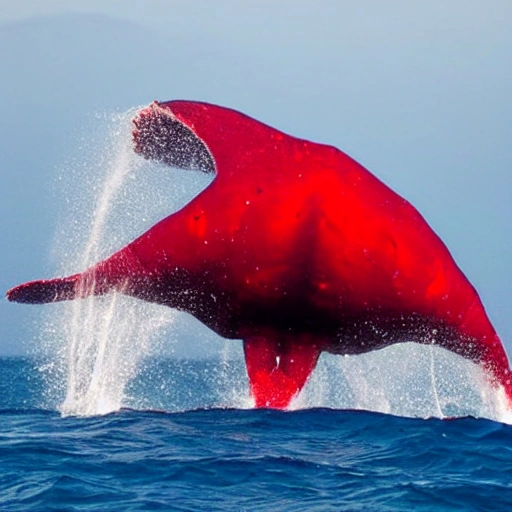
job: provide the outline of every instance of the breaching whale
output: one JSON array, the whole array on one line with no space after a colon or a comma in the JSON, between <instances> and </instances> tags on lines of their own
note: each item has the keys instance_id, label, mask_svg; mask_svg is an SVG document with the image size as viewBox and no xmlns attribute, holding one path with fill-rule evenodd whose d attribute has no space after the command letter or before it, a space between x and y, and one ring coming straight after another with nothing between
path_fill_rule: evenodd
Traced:
<instances>
[{"instance_id":1,"label":"breaching whale","mask_svg":"<svg viewBox=\"0 0 512 512\"><path fill-rule=\"evenodd\" d=\"M322 351L338 354L360 354L405 341L439 345L481 365L495 387L502 386L512 405L512 383L507 356L477 293L443 244L416 209L341 150L285 134L232 109L200 102L175 101L153 104L139 112L134 121L134 150L142 156L180 168L216 173L212 183L181 210L165 218L118 252L77 275L22 284L6 292L9 300L24 303L47 303L118 291L130 296L189 312L222 337L243 340L250 390L257 407L286 408L305 384Z\"/></svg>"}]
</instances>

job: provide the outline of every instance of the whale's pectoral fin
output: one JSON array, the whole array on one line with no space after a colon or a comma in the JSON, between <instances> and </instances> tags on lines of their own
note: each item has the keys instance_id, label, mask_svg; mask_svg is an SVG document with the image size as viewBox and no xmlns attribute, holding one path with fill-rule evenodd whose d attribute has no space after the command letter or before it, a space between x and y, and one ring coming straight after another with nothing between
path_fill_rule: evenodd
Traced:
<instances>
[{"instance_id":1,"label":"whale's pectoral fin","mask_svg":"<svg viewBox=\"0 0 512 512\"><path fill-rule=\"evenodd\" d=\"M103 295L115 291L138 297L144 298L147 286L147 276L137 257L133 253L130 244L105 260L98 263L84 272L65 277L27 282L10 289L6 294L8 301L29 304L42 304L83 298L95 295Z\"/></svg>"},{"instance_id":2,"label":"whale's pectoral fin","mask_svg":"<svg viewBox=\"0 0 512 512\"><path fill-rule=\"evenodd\" d=\"M57 278L46 280L39 280L25 283L17 286L9 290L6 295L9 301L28 304L42 304L67 300L73 300L76 296L76 283L80 278L80 274L63 278Z\"/></svg>"},{"instance_id":3,"label":"whale's pectoral fin","mask_svg":"<svg viewBox=\"0 0 512 512\"><path fill-rule=\"evenodd\" d=\"M281 343L262 336L257 336L244 339L244 349L246 364L250 385L251 394L255 401L255 406L283 409L289 406L292 399L300 392L317 362L320 351L317 345L303 342L291 342Z\"/></svg>"},{"instance_id":4,"label":"whale's pectoral fin","mask_svg":"<svg viewBox=\"0 0 512 512\"><path fill-rule=\"evenodd\" d=\"M155 160L174 167L199 170L232 180L237 174L249 172L253 175L263 176L267 173L271 176L276 168L276 157L281 158L295 150L296 139L234 110L205 103L179 100L160 103L156 102L138 112L133 120L134 128L133 132L134 151L148 159ZM282 165L278 167L280 173L295 173L294 165Z\"/></svg>"}]
</instances>

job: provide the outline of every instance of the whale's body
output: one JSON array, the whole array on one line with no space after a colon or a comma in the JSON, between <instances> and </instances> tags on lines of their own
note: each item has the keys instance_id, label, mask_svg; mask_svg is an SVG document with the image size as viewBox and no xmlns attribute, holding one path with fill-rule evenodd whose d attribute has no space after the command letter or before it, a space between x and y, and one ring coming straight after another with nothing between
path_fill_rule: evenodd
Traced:
<instances>
[{"instance_id":1,"label":"whale's body","mask_svg":"<svg viewBox=\"0 0 512 512\"><path fill-rule=\"evenodd\" d=\"M70 299L117 290L140 299L187 311L223 337L244 340L247 370L256 406L287 407L291 399L301 390L323 350L337 354L359 354L404 341L437 344L482 365L494 384L503 386L512 400L512 386L507 356L477 294L446 248L419 213L407 202L347 155L335 148L292 137L233 110L197 102L177 101L152 105L136 116L134 134L135 150L147 158L159 160L170 165L217 173L211 185L177 213L172 214L115 254L82 273L70 277L26 283L7 292L10 301L38 303Z\"/></svg>"}]
</instances>

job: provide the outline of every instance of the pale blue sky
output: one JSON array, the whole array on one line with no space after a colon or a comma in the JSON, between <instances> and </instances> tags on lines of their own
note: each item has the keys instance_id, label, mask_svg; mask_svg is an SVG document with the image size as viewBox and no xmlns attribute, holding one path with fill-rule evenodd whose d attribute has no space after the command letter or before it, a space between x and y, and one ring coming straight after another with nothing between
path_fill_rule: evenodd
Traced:
<instances>
[{"instance_id":1,"label":"pale blue sky","mask_svg":"<svg viewBox=\"0 0 512 512\"><path fill-rule=\"evenodd\" d=\"M51 245L64 199L55 194L54 177L69 157L80 158L79 136L94 120L94 113L120 110L158 100L183 98L209 101L234 107L292 134L333 144L350 154L414 204L446 242L460 266L479 290L487 309L510 354L512 350L512 200L512 3L507 0L427 2L393 1L175 1L20 1L0 1L0 156L0 241L0 288L3 292L19 282L52 275ZM32 343L40 309L0 302L0 353L17 353Z\"/></svg>"}]
</instances>

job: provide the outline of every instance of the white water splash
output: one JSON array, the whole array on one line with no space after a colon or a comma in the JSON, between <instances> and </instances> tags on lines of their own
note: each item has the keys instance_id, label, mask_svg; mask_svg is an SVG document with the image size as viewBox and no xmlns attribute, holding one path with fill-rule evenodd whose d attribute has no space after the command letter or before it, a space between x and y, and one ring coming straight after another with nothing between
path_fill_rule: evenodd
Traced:
<instances>
[{"instance_id":1,"label":"white water splash","mask_svg":"<svg viewBox=\"0 0 512 512\"><path fill-rule=\"evenodd\" d=\"M426 418L430 417L445 418L467 416L487 418L506 423L512 423L512 417L503 389L492 386L479 366L442 348L411 343L403 343L364 355L350 356L335 356L323 354L311 378L302 392L292 404L292 408L325 407L339 409L362 409L402 416Z\"/></svg>"},{"instance_id":2,"label":"white water splash","mask_svg":"<svg viewBox=\"0 0 512 512\"><path fill-rule=\"evenodd\" d=\"M126 387L130 380L136 376L139 363L150 351L152 341L162 328L172 322L172 316L169 311L141 304L134 300L117 294L112 294L107 297L73 301L65 306L65 321L60 324L65 332L66 348L64 354L67 370L66 397L60 408L64 415L87 415L102 414L117 410L123 405ZM124 223L124 219L115 218L116 207L122 194L127 194L130 183L141 166L138 158L134 156L131 145L131 112L123 116L118 116L106 142L99 163L105 166L104 173L92 187L92 211L89 218L90 228L84 232L89 233L80 251L80 257L65 257L82 270L89 267L126 242L123 229L119 229ZM83 204L79 204L78 213L87 211ZM85 182L77 185L85 186ZM65 229L68 237L69 229ZM80 221L74 218L75 223Z\"/></svg>"},{"instance_id":3,"label":"white water splash","mask_svg":"<svg viewBox=\"0 0 512 512\"><path fill-rule=\"evenodd\" d=\"M62 276L84 270L120 248L165 216L187 199L180 186L169 187L169 173L151 173L155 168L133 153L131 138L131 120L136 110L100 119L101 130L95 135L87 137L79 152L81 158L64 171L61 178L68 209L65 213L54 244L54 255L60 266ZM59 408L64 415L91 415L108 413L120 409L127 402L126 390L129 383L138 373L141 360L158 352L165 329L173 323L173 312L169 309L145 303L117 294L52 305L42 336L48 352L55 363L44 367L51 374L52 392L66 395Z\"/></svg>"}]
</instances>

